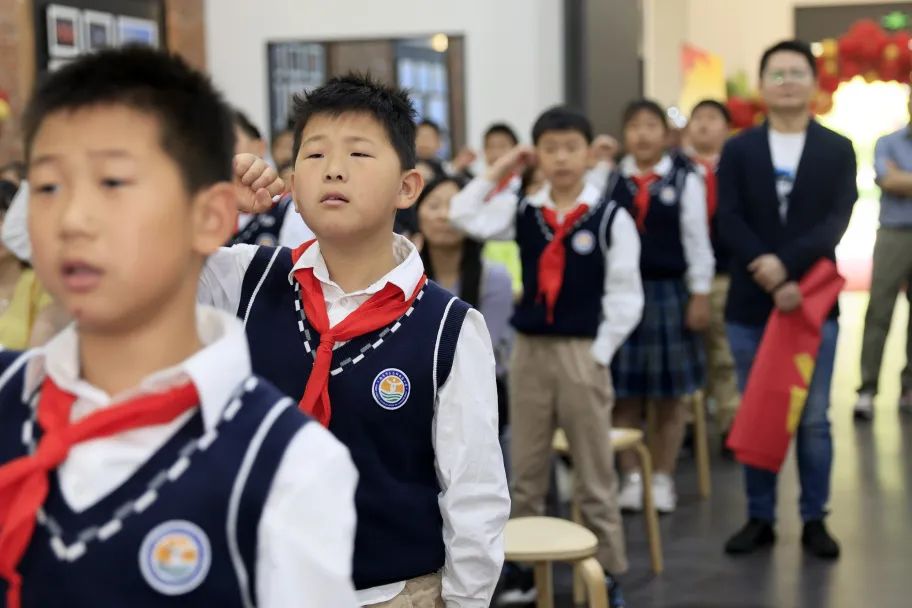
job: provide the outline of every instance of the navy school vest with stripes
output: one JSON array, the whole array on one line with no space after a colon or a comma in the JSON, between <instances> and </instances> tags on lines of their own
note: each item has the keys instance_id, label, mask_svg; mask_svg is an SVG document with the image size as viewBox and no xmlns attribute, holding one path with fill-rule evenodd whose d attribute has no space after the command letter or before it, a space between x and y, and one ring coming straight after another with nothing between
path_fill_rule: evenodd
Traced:
<instances>
[{"instance_id":1,"label":"navy school vest with stripes","mask_svg":"<svg viewBox=\"0 0 912 608\"><path fill-rule=\"evenodd\" d=\"M687 269L687 265L682 242L681 224L681 200L687 176L692 169L688 160L676 155L673 159L673 167L669 172L650 187L651 198L648 212L645 219L645 230L640 234L641 242L641 273L644 280L682 279ZM614 172L610 178L607 191L614 202L628 210L637 219L637 211L633 201L637 190L635 182Z\"/></svg>"},{"instance_id":2,"label":"navy school vest with stripes","mask_svg":"<svg viewBox=\"0 0 912 608\"><path fill-rule=\"evenodd\" d=\"M390 326L352 340L334 351L329 387L332 415L329 430L349 449L360 476L356 496L357 523L352 580L358 590L405 580L435 572L443 566L445 555L432 434L437 390L448 380L460 330L469 306L434 283L428 282L406 314ZM297 400L303 395L320 338L304 316L297 282L288 280L293 266L290 249L260 247L245 274L238 316L245 321L254 369Z\"/></svg>"},{"instance_id":3,"label":"navy school vest with stripes","mask_svg":"<svg viewBox=\"0 0 912 608\"><path fill-rule=\"evenodd\" d=\"M274 246L279 244L281 232L289 206L294 204L290 194L285 196L267 212L254 215L246 225L229 241L227 245L244 244Z\"/></svg>"},{"instance_id":4,"label":"navy school vest with stripes","mask_svg":"<svg viewBox=\"0 0 912 608\"><path fill-rule=\"evenodd\" d=\"M122 485L83 512L74 512L63 499L56 474L50 474L50 488L29 547L18 567L23 577L22 604L24 608L71 608L75 606L186 607L210 606L248 608L257 605L256 586L257 538L260 518L273 478L290 441L309 420L268 382L252 376L240 384L217 426L205 433L199 410ZM25 354L2 352L0 362L0 464L32 452L41 433L36 420L37 394L22 400ZM0 607L5 607L6 582L0 582Z\"/></svg>"},{"instance_id":5,"label":"navy school vest with stripes","mask_svg":"<svg viewBox=\"0 0 912 608\"><path fill-rule=\"evenodd\" d=\"M553 232L544 219L541 208L529 204L525 198L518 207L516 221L516 240L519 246L522 266L523 295L516 307L512 321L513 326L522 334L594 338L603 317L602 304L605 279L605 256L611 245L611 228L618 209L614 203L602 200L577 222L565 239L566 262L562 286L555 305L553 325L547 322L545 304L538 296L538 264L543 251L553 237Z\"/></svg>"}]
</instances>

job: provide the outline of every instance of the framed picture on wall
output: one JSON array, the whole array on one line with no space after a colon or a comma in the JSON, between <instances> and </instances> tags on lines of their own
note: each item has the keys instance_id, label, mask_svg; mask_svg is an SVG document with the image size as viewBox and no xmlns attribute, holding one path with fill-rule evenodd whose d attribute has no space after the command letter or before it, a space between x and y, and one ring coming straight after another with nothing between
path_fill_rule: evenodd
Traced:
<instances>
[{"instance_id":1,"label":"framed picture on wall","mask_svg":"<svg viewBox=\"0 0 912 608\"><path fill-rule=\"evenodd\" d=\"M155 48L159 48L159 31L158 24L151 20L120 16L117 20L117 44L121 46L131 44L136 44L149 46Z\"/></svg>"},{"instance_id":2,"label":"framed picture on wall","mask_svg":"<svg viewBox=\"0 0 912 608\"><path fill-rule=\"evenodd\" d=\"M114 15L109 13L87 10L82 12L83 36L82 40L85 51L93 51L116 46L116 21Z\"/></svg>"},{"instance_id":3,"label":"framed picture on wall","mask_svg":"<svg viewBox=\"0 0 912 608\"><path fill-rule=\"evenodd\" d=\"M54 4L47 7L47 37L48 53L50 57L64 58L78 56L80 52L81 26L81 15L80 11L72 7Z\"/></svg>"}]
</instances>

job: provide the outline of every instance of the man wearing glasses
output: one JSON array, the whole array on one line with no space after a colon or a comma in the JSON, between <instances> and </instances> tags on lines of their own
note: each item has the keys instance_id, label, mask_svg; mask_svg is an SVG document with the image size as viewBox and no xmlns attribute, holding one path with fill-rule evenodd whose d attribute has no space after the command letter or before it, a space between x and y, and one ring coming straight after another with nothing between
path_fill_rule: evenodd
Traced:
<instances>
[{"instance_id":1,"label":"man wearing glasses","mask_svg":"<svg viewBox=\"0 0 912 608\"><path fill-rule=\"evenodd\" d=\"M823 257L835 260L835 248L846 229L857 197L855 155L850 141L812 120L810 104L816 90L816 62L808 44L798 41L783 41L766 50L760 62L761 93L768 109L768 121L731 139L723 150L718 171L719 193L718 225L720 236L735 257L726 312L727 330L742 392L767 321L774 307L788 313L802 305L798 282L813 264ZM835 306L822 330L822 340L806 402L796 434L799 476L801 484L800 512L804 523L802 543L808 552L820 558L836 559L840 548L825 527L833 451L828 412L838 330ZM731 554L750 553L774 542L777 474L745 465L745 484L748 502L748 523L728 541L724 549Z\"/></svg>"}]
</instances>

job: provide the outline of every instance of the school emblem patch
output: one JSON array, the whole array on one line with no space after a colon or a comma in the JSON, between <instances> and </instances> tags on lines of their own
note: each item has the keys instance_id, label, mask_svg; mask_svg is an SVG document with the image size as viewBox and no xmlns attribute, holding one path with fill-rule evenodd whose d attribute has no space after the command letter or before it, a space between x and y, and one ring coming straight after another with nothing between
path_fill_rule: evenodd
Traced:
<instances>
[{"instance_id":1,"label":"school emblem patch","mask_svg":"<svg viewBox=\"0 0 912 608\"><path fill-rule=\"evenodd\" d=\"M275 236L268 233L264 233L259 236L256 240L256 244L260 246L266 246L273 247L277 245L277 241Z\"/></svg>"},{"instance_id":2,"label":"school emblem patch","mask_svg":"<svg viewBox=\"0 0 912 608\"><path fill-rule=\"evenodd\" d=\"M140 549L139 563L142 574L147 583L158 592L170 596L181 595L194 590L205 580L211 565L211 550L208 538L203 530L191 522L179 520L172 520L160 524L147 534Z\"/></svg>"},{"instance_id":3,"label":"school emblem patch","mask_svg":"<svg viewBox=\"0 0 912 608\"><path fill-rule=\"evenodd\" d=\"M587 255L593 252L595 248L595 242L596 240L594 234L588 230L580 230L573 235L571 242L571 246L576 253L580 255Z\"/></svg>"},{"instance_id":4,"label":"school emblem patch","mask_svg":"<svg viewBox=\"0 0 912 608\"><path fill-rule=\"evenodd\" d=\"M676 202L677 194L675 189L672 185L667 185L661 190L660 195L660 201L666 205L672 205Z\"/></svg>"},{"instance_id":5,"label":"school emblem patch","mask_svg":"<svg viewBox=\"0 0 912 608\"><path fill-rule=\"evenodd\" d=\"M372 390L373 397L379 406L387 410L396 410L402 407L407 402L410 392L410 382L405 373L397 369L392 368L381 371L376 377L373 383Z\"/></svg>"}]
</instances>

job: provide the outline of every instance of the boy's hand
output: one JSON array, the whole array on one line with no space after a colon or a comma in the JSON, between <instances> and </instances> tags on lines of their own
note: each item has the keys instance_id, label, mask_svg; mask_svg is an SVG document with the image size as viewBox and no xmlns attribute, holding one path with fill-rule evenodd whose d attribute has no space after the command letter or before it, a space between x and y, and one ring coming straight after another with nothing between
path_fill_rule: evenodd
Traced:
<instances>
[{"instance_id":1,"label":"boy's hand","mask_svg":"<svg viewBox=\"0 0 912 608\"><path fill-rule=\"evenodd\" d=\"M244 153L235 156L233 161L234 179L238 196L238 209L245 213L263 213L271 209L273 205L273 197L282 194L285 190L285 185L283 181L278 175L277 171L262 159L252 154Z\"/></svg>"},{"instance_id":2,"label":"boy's hand","mask_svg":"<svg viewBox=\"0 0 912 608\"><path fill-rule=\"evenodd\" d=\"M686 327L693 332L701 332L706 330L709 326L711 313L710 302L708 295L702 294L691 295L686 314Z\"/></svg>"},{"instance_id":3,"label":"boy's hand","mask_svg":"<svg viewBox=\"0 0 912 608\"><path fill-rule=\"evenodd\" d=\"M786 281L787 277L787 272L781 261L776 255L770 254L766 254L760 256L748 265L748 270L752 273L754 281L760 285L766 292L771 293Z\"/></svg>"},{"instance_id":4,"label":"boy's hand","mask_svg":"<svg viewBox=\"0 0 912 608\"><path fill-rule=\"evenodd\" d=\"M786 283L777 289L774 294L774 301L775 305L781 312L786 313L792 312L801 306L802 302L802 296L797 282L791 281Z\"/></svg>"},{"instance_id":5,"label":"boy's hand","mask_svg":"<svg viewBox=\"0 0 912 608\"><path fill-rule=\"evenodd\" d=\"M518 172L523 168L527 166L534 165L536 161L535 151L533 147L526 145L518 145L506 154L490 167L486 173L486 177L489 181L497 183L504 179L508 175Z\"/></svg>"},{"instance_id":6,"label":"boy's hand","mask_svg":"<svg viewBox=\"0 0 912 608\"><path fill-rule=\"evenodd\" d=\"M613 137L606 134L601 134L595 138L591 146L594 159L597 162L606 162L613 163L616 156L619 150L619 142Z\"/></svg>"},{"instance_id":7,"label":"boy's hand","mask_svg":"<svg viewBox=\"0 0 912 608\"><path fill-rule=\"evenodd\" d=\"M458 174L466 170L477 159L477 155L474 151L467 147L464 147L456 156L451 163L453 171Z\"/></svg>"}]
</instances>

